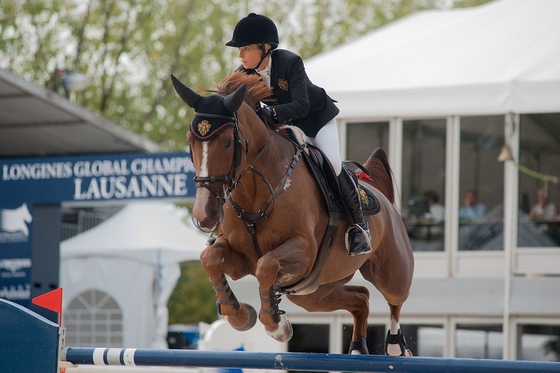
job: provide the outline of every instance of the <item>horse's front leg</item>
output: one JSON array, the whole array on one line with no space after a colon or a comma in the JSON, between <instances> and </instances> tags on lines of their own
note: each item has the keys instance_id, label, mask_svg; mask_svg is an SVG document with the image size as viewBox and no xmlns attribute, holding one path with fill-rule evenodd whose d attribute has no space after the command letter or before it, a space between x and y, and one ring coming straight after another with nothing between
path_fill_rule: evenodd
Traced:
<instances>
[{"instance_id":1,"label":"horse's front leg","mask_svg":"<svg viewBox=\"0 0 560 373\"><path fill-rule=\"evenodd\" d=\"M293 333L292 325L284 315L284 311L280 310L278 305L281 298L279 291L279 287L291 284L296 280L308 274L310 267L310 253L306 251L310 244L308 240L302 237L293 237L274 250L267 253L258 260L255 275L259 283L259 291L261 302L261 309L259 313L259 319L264 326L268 335L281 342L289 341L292 337Z\"/></svg>"},{"instance_id":2,"label":"horse's front leg","mask_svg":"<svg viewBox=\"0 0 560 373\"><path fill-rule=\"evenodd\" d=\"M238 302L236 297L226 280L225 273L234 279L239 279L249 274L249 266L245 258L232 251L227 240L219 236L214 243L206 247L202 252L200 256L201 263L208 275L213 288L216 294L217 304L219 314L224 316L231 326L237 330L242 331L248 330L254 326L256 322L256 312L254 308L247 304Z\"/></svg>"}]
</instances>

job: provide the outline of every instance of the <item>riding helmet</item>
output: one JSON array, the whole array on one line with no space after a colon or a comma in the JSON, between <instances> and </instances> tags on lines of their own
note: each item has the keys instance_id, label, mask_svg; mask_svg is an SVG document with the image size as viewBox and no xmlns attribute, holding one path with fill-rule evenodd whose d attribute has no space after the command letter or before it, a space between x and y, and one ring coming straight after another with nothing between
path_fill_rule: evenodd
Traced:
<instances>
[{"instance_id":1,"label":"riding helmet","mask_svg":"<svg viewBox=\"0 0 560 373\"><path fill-rule=\"evenodd\" d=\"M265 16L251 13L239 21L234 29L232 40L226 43L226 46L236 47L240 47L252 44L268 43L274 48L278 46L279 42L278 33L276 26L272 20Z\"/></svg>"}]
</instances>

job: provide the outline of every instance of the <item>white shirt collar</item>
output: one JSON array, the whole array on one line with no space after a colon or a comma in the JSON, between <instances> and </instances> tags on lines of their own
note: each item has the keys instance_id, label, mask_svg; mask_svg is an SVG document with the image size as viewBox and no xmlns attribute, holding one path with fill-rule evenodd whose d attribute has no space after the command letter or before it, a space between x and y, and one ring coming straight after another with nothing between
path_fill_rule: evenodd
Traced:
<instances>
[{"instance_id":1,"label":"white shirt collar","mask_svg":"<svg viewBox=\"0 0 560 373\"><path fill-rule=\"evenodd\" d=\"M267 67L262 70L256 70L256 71L261 77L265 83L266 85L270 87L270 81L271 77L270 75L271 73L272 57L271 55Z\"/></svg>"}]
</instances>

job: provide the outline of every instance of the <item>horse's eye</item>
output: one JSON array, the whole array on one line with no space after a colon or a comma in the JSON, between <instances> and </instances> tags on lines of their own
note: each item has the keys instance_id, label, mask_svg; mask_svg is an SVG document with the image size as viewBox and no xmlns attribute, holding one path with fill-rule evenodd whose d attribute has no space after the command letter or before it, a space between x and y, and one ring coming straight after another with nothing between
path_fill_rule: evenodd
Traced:
<instances>
[{"instance_id":1,"label":"horse's eye","mask_svg":"<svg viewBox=\"0 0 560 373\"><path fill-rule=\"evenodd\" d=\"M233 142L233 140L229 139L231 140L227 140L225 144L225 148L228 149L232 146Z\"/></svg>"}]
</instances>

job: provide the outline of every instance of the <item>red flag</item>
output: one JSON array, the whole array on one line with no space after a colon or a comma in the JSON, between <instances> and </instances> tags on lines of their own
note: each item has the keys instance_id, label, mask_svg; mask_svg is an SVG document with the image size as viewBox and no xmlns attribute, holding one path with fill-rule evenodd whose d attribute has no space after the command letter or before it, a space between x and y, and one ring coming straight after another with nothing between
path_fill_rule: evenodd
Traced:
<instances>
[{"instance_id":1,"label":"red flag","mask_svg":"<svg viewBox=\"0 0 560 373\"><path fill-rule=\"evenodd\" d=\"M59 288L36 297L32 299L32 303L36 305L50 310L55 312L59 314L59 326L62 322L62 297L63 289Z\"/></svg>"}]
</instances>

